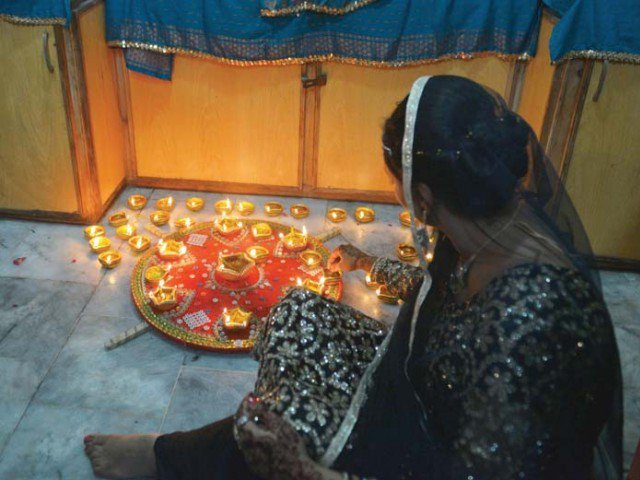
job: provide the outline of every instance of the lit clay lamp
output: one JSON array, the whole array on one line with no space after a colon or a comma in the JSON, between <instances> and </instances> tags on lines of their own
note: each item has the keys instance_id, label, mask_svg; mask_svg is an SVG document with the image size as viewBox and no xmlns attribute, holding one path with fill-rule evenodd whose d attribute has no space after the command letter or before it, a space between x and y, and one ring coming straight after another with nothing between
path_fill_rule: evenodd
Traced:
<instances>
[{"instance_id":1,"label":"lit clay lamp","mask_svg":"<svg viewBox=\"0 0 640 480\"><path fill-rule=\"evenodd\" d=\"M165 268L159 265L155 265L150 267L146 270L144 275L147 282L152 283L157 283L164 279L169 272L169 269L165 269Z\"/></svg>"},{"instance_id":2,"label":"lit clay lamp","mask_svg":"<svg viewBox=\"0 0 640 480\"><path fill-rule=\"evenodd\" d=\"M170 214L166 211L158 210L159 211L155 211L150 215L150 219L153 224L157 226L161 226L167 224L170 218Z\"/></svg>"},{"instance_id":3,"label":"lit clay lamp","mask_svg":"<svg viewBox=\"0 0 640 480\"><path fill-rule=\"evenodd\" d=\"M144 251L148 249L150 245L150 238L146 236L140 235L136 235L131 237L128 241L130 247L134 252L139 253Z\"/></svg>"},{"instance_id":4,"label":"lit clay lamp","mask_svg":"<svg viewBox=\"0 0 640 480\"><path fill-rule=\"evenodd\" d=\"M376 291L378 299L385 303L396 305L398 302L398 297L392 294L388 289L386 285L381 285Z\"/></svg>"},{"instance_id":5,"label":"lit clay lamp","mask_svg":"<svg viewBox=\"0 0 640 480\"><path fill-rule=\"evenodd\" d=\"M167 241L160 240L158 244L158 254L162 259L167 260L174 260L179 258L186 253L187 249L183 242L171 239Z\"/></svg>"},{"instance_id":6,"label":"lit clay lamp","mask_svg":"<svg viewBox=\"0 0 640 480\"><path fill-rule=\"evenodd\" d=\"M377 289L380 285L376 282L372 281L371 276L368 272L365 276L365 284L367 288L372 289Z\"/></svg>"},{"instance_id":7,"label":"lit clay lamp","mask_svg":"<svg viewBox=\"0 0 640 480\"><path fill-rule=\"evenodd\" d=\"M122 257L121 254L115 251L108 251L101 253L98 257L99 262L101 263L104 268L109 269L115 268L121 261Z\"/></svg>"},{"instance_id":8,"label":"lit clay lamp","mask_svg":"<svg viewBox=\"0 0 640 480\"><path fill-rule=\"evenodd\" d=\"M143 195L135 194L128 197L128 202L127 202L130 209L135 210L141 210L145 206L147 202L147 198Z\"/></svg>"},{"instance_id":9,"label":"lit clay lamp","mask_svg":"<svg viewBox=\"0 0 640 480\"><path fill-rule=\"evenodd\" d=\"M118 227L126 224L128 221L126 213L124 211L120 211L111 215L108 220L110 225L114 227Z\"/></svg>"},{"instance_id":10,"label":"lit clay lamp","mask_svg":"<svg viewBox=\"0 0 640 480\"><path fill-rule=\"evenodd\" d=\"M411 217L409 212L408 211L404 211L399 214L399 220L402 226L406 227L410 227L411 223Z\"/></svg>"},{"instance_id":11,"label":"lit clay lamp","mask_svg":"<svg viewBox=\"0 0 640 480\"><path fill-rule=\"evenodd\" d=\"M328 210L327 215L326 215L328 219L334 223L339 223L345 220L347 216L347 214L345 210L340 208L333 208Z\"/></svg>"},{"instance_id":12,"label":"lit clay lamp","mask_svg":"<svg viewBox=\"0 0 640 480\"><path fill-rule=\"evenodd\" d=\"M175 202L173 197L171 196L167 197L161 198L156 201L156 208L159 210L167 212L171 212L175 206Z\"/></svg>"},{"instance_id":13,"label":"lit clay lamp","mask_svg":"<svg viewBox=\"0 0 640 480\"><path fill-rule=\"evenodd\" d=\"M164 286L164 280L160 280L158 287L149 293L149 297L153 308L160 311L166 311L174 308L177 304L177 291L175 286Z\"/></svg>"},{"instance_id":14,"label":"lit clay lamp","mask_svg":"<svg viewBox=\"0 0 640 480\"><path fill-rule=\"evenodd\" d=\"M396 248L396 252L400 260L407 261L411 261L417 259L417 252L414 246L407 243L399 243Z\"/></svg>"},{"instance_id":15,"label":"lit clay lamp","mask_svg":"<svg viewBox=\"0 0 640 480\"><path fill-rule=\"evenodd\" d=\"M247 248L246 252L249 257L255 261L258 262L264 261L269 255L269 250L264 247L259 245L255 245Z\"/></svg>"},{"instance_id":16,"label":"lit clay lamp","mask_svg":"<svg viewBox=\"0 0 640 480\"><path fill-rule=\"evenodd\" d=\"M290 212L293 218L297 219L306 218L309 214L309 209L306 205L302 204L295 204L290 206Z\"/></svg>"},{"instance_id":17,"label":"lit clay lamp","mask_svg":"<svg viewBox=\"0 0 640 480\"><path fill-rule=\"evenodd\" d=\"M358 223L368 223L372 222L375 218L375 212L373 209L366 207L357 207L355 211L355 218Z\"/></svg>"},{"instance_id":18,"label":"lit clay lamp","mask_svg":"<svg viewBox=\"0 0 640 480\"><path fill-rule=\"evenodd\" d=\"M111 245L111 241L107 237L103 236L99 236L92 238L89 242L90 247L93 252L96 253L104 252L109 249Z\"/></svg>"},{"instance_id":19,"label":"lit clay lamp","mask_svg":"<svg viewBox=\"0 0 640 480\"><path fill-rule=\"evenodd\" d=\"M322 255L317 252L313 250L306 250L300 253L299 257L305 266L309 268L313 268L319 266L322 262Z\"/></svg>"},{"instance_id":20,"label":"lit clay lamp","mask_svg":"<svg viewBox=\"0 0 640 480\"><path fill-rule=\"evenodd\" d=\"M192 197L186 200L186 205L189 210L195 212L202 210L205 204L204 200L202 198L198 197Z\"/></svg>"},{"instance_id":21,"label":"lit clay lamp","mask_svg":"<svg viewBox=\"0 0 640 480\"><path fill-rule=\"evenodd\" d=\"M253 203L248 201L241 201L236 204L236 209L240 215L245 216L247 216L254 212L255 207Z\"/></svg>"},{"instance_id":22,"label":"lit clay lamp","mask_svg":"<svg viewBox=\"0 0 640 480\"><path fill-rule=\"evenodd\" d=\"M323 276L325 280L325 285L331 285L338 284L340 281L342 277L342 271L338 270L334 272L328 269L324 269L323 272Z\"/></svg>"},{"instance_id":23,"label":"lit clay lamp","mask_svg":"<svg viewBox=\"0 0 640 480\"><path fill-rule=\"evenodd\" d=\"M271 236L272 230L268 223L258 223L253 225L251 229L252 235L255 239L267 238Z\"/></svg>"},{"instance_id":24,"label":"lit clay lamp","mask_svg":"<svg viewBox=\"0 0 640 480\"><path fill-rule=\"evenodd\" d=\"M293 252L298 252L306 249L308 242L306 227L303 226L302 232L297 232L292 226L289 233L285 235L280 232L280 237L286 249Z\"/></svg>"},{"instance_id":25,"label":"lit clay lamp","mask_svg":"<svg viewBox=\"0 0 640 480\"><path fill-rule=\"evenodd\" d=\"M323 294L324 286L324 277L319 281L315 281L307 278L303 282L298 276L296 284L298 287L302 287L309 291L310 291L319 295Z\"/></svg>"},{"instance_id":26,"label":"lit clay lamp","mask_svg":"<svg viewBox=\"0 0 640 480\"><path fill-rule=\"evenodd\" d=\"M219 214L227 214L231 213L234 207L234 203L228 198L224 200L221 200L215 203L214 206L215 211Z\"/></svg>"},{"instance_id":27,"label":"lit clay lamp","mask_svg":"<svg viewBox=\"0 0 640 480\"><path fill-rule=\"evenodd\" d=\"M228 254L219 254L219 263L216 269L224 279L232 281L237 281L243 279L255 265L255 262L243 252Z\"/></svg>"},{"instance_id":28,"label":"lit clay lamp","mask_svg":"<svg viewBox=\"0 0 640 480\"><path fill-rule=\"evenodd\" d=\"M123 225L117 228L116 231L116 235L120 238L124 240L127 240L134 236L136 232L136 228L133 226L129 224L125 225Z\"/></svg>"},{"instance_id":29,"label":"lit clay lamp","mask_svg":"<svg viewBox=\"0 0 640 480\"><path fill-rule=\"evenodd\" d=\"M280 215L283 211L283 206L280 202L266 202L264 206L264 210L267 215L270 216L276 216Z\"/></svg>"},{"instance_id":30,"label":"lit clay lamp","mask_svg":"<svg viewBox=\"0 0 640 480\"><path fill-rule=\"evenodd\" d=\"M223 324L224 328L229 331L238 331L245 330L248 328L252 314L252 313L243 309L239 307L235 307L230 310L224 308L222 316Z\"/></svg>"},{"instance_id":31,"label":"lit clay lamp","mask_svg":"<svg viewBox=\"0 0 640 480\"><path fill-rule=\"evenodd\" d=\"M104 236L105 231L104 227L103 227L99 225L93 225L86 227L84 230L84 235L87 240L89 240L95 237L100 236Z\"/></svg>"},{"instance_id":32,"label":"lit clay lamp","mask_svg":"<svg viewBox=\"0 0 640 480\"><path fill-rule=\"evenodd\" d=\"M174 224L176 228L180 230L184 230L188 229L196 224L196 220L195 219L190 217L185 217L187 218L181 218L175 221Z\"/></svg>"},{"instance_id":33,"label":"lit clay lamp","mask_svg":"<svg viewBox=\"0 0 640 480\"><path fill-rule=\"evenodd\" d=\"M217 232L224 236L229 236L233 235L242 229L243 223L235 219L226 217L224 213L222 219L215 219L214 226Z\"/></svg>"}]
</instances>

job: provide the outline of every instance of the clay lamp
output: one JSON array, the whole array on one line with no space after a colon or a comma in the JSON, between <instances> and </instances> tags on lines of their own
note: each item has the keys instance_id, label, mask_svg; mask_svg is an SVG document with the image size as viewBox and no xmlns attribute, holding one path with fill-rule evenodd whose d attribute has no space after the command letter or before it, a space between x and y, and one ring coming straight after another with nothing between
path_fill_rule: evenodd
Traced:
<instances>
[{"instance_id":1,"label":"clay lamp","mask_svg":"<svg viewBox=\"0 0 640 480\"><path fill-rule=\"evenodd\" d=\"M321 265L322 261L322 255L314 250L305 250L298 255L304 265L309 268L313 268Z\"/></svg>"},{"instance_id":2,"label":"clay lamp","mask_svg":"<svg viewBox=\"0 0 640 480\"><path fill-rule=\"evenodd\" d=\"M124 211L120 211L111 215L108 220L110 225L114 227L118 227L126 224L128 221L126 213Z\"/></svg>"},{"instance_id":3,"label":"clay lamp","mask_svg":"<svg viewBox=\"0 0 640 480\"><path fill-rule=\"evenodd\" d=\"M414 261L417 257L417 252L414 246L407 243L399 243L396 248L396 252L400 260L407 261Z\"/></svg>"},{"instance_id":4,"label":"clay lamp","mask_svg":"<svg viewBox=\"0 0 640 480\"><path fill-rule=\"evenodd\" d=\"M267 238L271 236L272 230L269 224L265 223L256 223L251 227L252 236L256 239Z\"/></svg>"},{"instance_id":5,"label":"clay lamp","mask_svg":"<svg viewBox=\"0 0 640 480\"><path fill-rule=\"evenodd\" d=\"M243 216L247 216L254 212L255 207L253 203L248 201L241 201L237 203L236 208L239 214Z\"/></svg>"},{"instance_id":6,"label":"clay lamp","mask_svg":"<svg viewBox=\"0 0 640 480\"><path fill-rule=\"evenodd\" d=\"M171 196L167 197L161 198L156 201L156 208L159 210L167 212L171 212L174 209L175 205L174 197Z\"/></svg>"},{"instance_id":7,"label":"clay lamp","mask_svg":"<svg viewBox=\"0 0 640 480\"><path fill-rule=\"evenodd\" d=\"M91 249L94 253L99 253L107 251L111 245L111 241L107 237L103 236L97 236L88 241Z\"/></svg>"},{"instance_id":8,"label":"clay lamp","mask_svg":"<svg viewBox=\"0 0 640 480\"><path fill-rule=\"evenodd\" d=\"M355 218L358 223L368 223L372 222L375 218L375 212L373 209L366 207L357 207L355 211Z\"/></svg>"},{"instance_id":9,"label":"clay lamp","mask_svg":"<svg viewBox=\"0 0 640 480\"><path fill-rule=\"evenodd\" d=\"M410 227L411 225L411 217L409 212L408 211L404 211L399 214L399 220L402 226L406 227Z\"/></svg>"},{"instance_id":10,"label":"clay lamp","mask_svg":"<svg viewBox=\"0 0 640 480\"><path fill-rule=\"evenodd\" d=\"M191 197L186 200L186 205L189 210L195 212L202 210L205 204L204 200L202 198L198 197Z\"/></svg>"},{"instance_id":11,"label":"clay lamp","mask_svg":"<svg viewBox=\"0 0 640 480\"><path fill-rule=\"evenodd\" d=\"M345 210L341 208L332 208L330 209L329 209L326 216L331 222L335 223L339 223L345 220L347 216L347 214Z\"/></svg>"},{"instance_id":12,"label":"clay lamp","mask_svg":"<svg viewBox=\"0 0 640 480\"><path fill-rule=\"evenodd\" d=\"M283 206L281 203L272 201L273 202L266 202L264 206L264 210L267 215L270 216L276 216L280 215L283 211Z\"/></svg>"},{"instance_id":13,"label":"clay lamp","mask_svg":"<svg viewBox=\"0 0 640 480\"><path fill-rule=\"evenodd\" d=\"M249 258L244 252L229 254L219 254L219 263L215 270L225 279L231 281L237 281L243 279L255 265L254 259Z\"/></svg>"},{"instance_id":14,"label":"clay lamp","mask_svg":"<svg viewBox=\"0 0 640 480\"><path fill-rule=\"evenodd\" d=\"M188 229L193 226L197 223L195 219L190 217L185 217L187 218L181 218L175 221L174 224L176 228L180 230L184 230Z\"/></svg>"},{"instance_id":15,"label":"clay lamp","mask_svg":"<svg viewBox=\"0 0 640 480\"><path fill-rule=\"evenodd\" d=\"M365 276L365 284L367 288L372 289L377 289L380 285L376 282L372 281L371 276L368 272Z\"/></svg>"},{"instance_id":16,"label":"clay lamp","mask_svg":"<svg viewBox=\"0 0 640 480\"><path fill-rule=\"evenodd\" d=\"M179 258L187 252L187 248L182 241L178 241L171 239L167 241L160 240L158 244L158 254L162 259L167 260L175 260Z\"/></svg>"},{"instance_id":17,"label":"clay lamp","mask_svg":"<svg viewBox=\"0 0 640 480\"><path fill-rule=\"evenodd\" d=\"M235 307L230 310L224 309L222 315L223 325L226 330L233 331L238 331L245 330L248 328L252 314L252 313L243 309L239 307Z\"/></svg>"},{"instance_id":18,"label":"clay lamp","mask_svg":"<svg viewBox=\"0 0 640 480\"><path fill-rule=\"evenodd\" d=\"M243 223L235 219L226 217L224 213L222 219L217 219L214 223L214 227L218 233L224 236L230 236L236 233L242 229Z\"/></svg>"},{"instance_id":19,"label":"clay lamp","mask_svg":"<svg viewBox=\"0 0 640 480\"><path fill-rule=\"evenodd\" d=\"M140 253L146 250L150 247L151 242L149 237L141 235L136 235L131 237L128 241L129 246L135 253Z\"/></svg>"},{"instance_id":20,"label":"clay lamp","mask_svg":"<svg viewBox=\"0 0 640 480\"><path fill-rule=\"evenodd\" d=\"M151 213L150 218L151 221L154 225L159 226L165 225L169 221L170 217L169 213L165 211L158 210Z\"/></svg>"},{"instance_id":21,"label":"clay lamp","mask_svg":"<svg viewBox=\"0 0 640 480\"><path fill-rule=\"evenodd\" d=\"M308 242L306 227L303 226L302 232L298 232L292 226L289 233L285 235L281 233L280 236L284 246L288 250L294 252L298 252L306 249Z\"/></svg>"},{"instance_id":22,"label":"clay lamp","mask_svg":"<svg viewBox=\"0 0 640 480\"><path fill-rule=\"evenodd\" d=\"M228 197L227 199L218 201L214 204L214 208L217 213L220 214L227 214L231 213L234 207L234 205Z\"/></svg>"},{"instance_id":23,"label":"clay lamp","mask_svg":"<svg viewBox=\"0 0 640 480\"><path fill-rule=\"evenodd\" d=\"M342 278L342 271L339 270L335 272L325 268L323 271L323 276L325 280L325 285L331 285L338 284Z\"/></svg>"},{"instance_id":24,"label":"clay lamp","mask_svg":"<svg viewBox=\"0 0 640 480\"><path fill-rule=\"evenodd\" d=\"M105 228L99 225L92 225L87 227L84 230L84 235L87 240L89 240L95 237L100 236L104 236L105 232Z\"/></svg>"},{"instance_id":25,"label":"clay lamp","mask_svg":"<svg viewBox=\"0 0 640 480\"><path fill-rule=\"evenodd\" d=\"M175 286L165 286L164 280L160 280L157 288L153 290L149 293L149 298L154 309L161 311L166 311L174 308L177 304L177 290Z\"/></svg>"},{"instance_id":26,"label":"clay lamp","mask_svg":"<svg viewBox=\"0 0 640 480\"><path fill-rule=\"evenodd\" d=\"M157 283L164 279L167 275L169 273L169 269L165 269L165 268L159 265L155 265L150 267L146 270L144 275L145 279L148 283Z\"/></svg>"},{"instance_id":27,"label":"clay lamp","mask_svg":"<svg viewBox=\"0 0 640 480\"><path fill-rule=\"evenodd\" d=\"M121 261L122 257L119 252L110 250L102 253L97 258L104 268L109 269L115 268Z\"/></svg>"},{"instance_id":28,"label":"clay lamp","mask_svg":"<svg viewBox=\"0 0 640 480\"><path fill-rule=\"evenodd\" d=\"M128 201L127 202L130 209L135 210L139 210L143 209L147 202L147 198L143 195L135 194L128 197Z\"/></svg>"},{"instance_id":29,"label":"clay lamp","mask_svg":"<svg viewBox=\"0 0 640 480\"><path fill-rule=\"evenodd\" d=\"M134 236L136 232L136 228L130 224L126 224L121 226L116 229L116 235L120 238L124 240L127 240Z\"/></svg>"},{"instance_id":30,"label":"clay lamp","mask_svg":"<svg viewBox=\"0 0 640 480\"><path fill-rule=\"evenodd\" d=\"M254 261L259 262L265 260L269 255L269 250L265 247L258 245L247 247L246 251L247 255Z\"/></svg>"},{"instance_id":31,"label":"clay lamp","mask_svg":"<svg viewBox=\"0 0 640 480\"><path fill-rule=\"evenodd\" d=\"M385 303L393 305L397 304L399 300L397 296L392 294L388 289L386 285L380 285L376 291L378 299Z\"/></svg>"},{"instance_id":32,"label":"clay lamp","mask_svg":"<svg viewBox=\"0 0 640 480\"><path fill-rule=\"evenodd\" d=\"M302 204L295 204L290 206L290 212L293 218L298 219L304 218L308 216L309 214L309 209L306 205Z\"/></svg>"},{"instance_id":33,"label":"clay lamp","mask_svg":"<svg viewBox=\"0 0 640 480\"><path fill-rule=\"evenodd\" d=\"M319 281L315 281L307 278L303 282L298 276L296 283L297 287L302 287L307 290L320 295L323 293L324 287L324 277Z\"/></svg>"}]
</instances>

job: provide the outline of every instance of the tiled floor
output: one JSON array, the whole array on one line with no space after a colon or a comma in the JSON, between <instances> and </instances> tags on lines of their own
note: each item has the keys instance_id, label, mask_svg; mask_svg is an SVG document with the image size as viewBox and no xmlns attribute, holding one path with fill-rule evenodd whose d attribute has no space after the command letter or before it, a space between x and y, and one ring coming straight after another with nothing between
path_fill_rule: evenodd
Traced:
<instances>
[{"instance_id":1,"label":"tiled floor","mask_svg":"<svg viewBox=\"0 0 640 480\"><path fill-rule=\"evenodd\" d=\"M257 365L248 355L212 354L186 349L150 332L112 351L103 350L104 341L141 321L129 297L129 273L136 260L120 240L113 243L123 254L123 263L113 271L102 271L94 255L89 252L80 226L0 220L0 445L0 479L93 479L81 445L83 435L92 431L133 433L193 428L231 414L242 397L252 388ZM614 318L623 363L627 465L640 433L640 372L636 366L640 358L640 275L603 273L603 281L607 300ZM396 226L399 207L380 205L376 207L377 221L361 226L349 219L339 225L343 235L329 242L329 248L348 241L372 254L393 256L395 243L409 239L409 232ZM155 200L170 193L178 202L172 217L192 216L200 220L211 220L213 202L224 197L214 194L198 194L208 202L204 210L195 214L187 211L183 201L193 193L138 189L124 192L110 211L122 210L130 193L150 195L149 206L138 215L129 211L131 222L143 230ZM398 308L378 303L373 293L364 287L360 273L345 274L345 302L389 323L394 319ZM335 226L323 218L327 208L340 205L352 211L354 203L304 199L313 214L303 221L287 217L280 220L318 233ZM231 196L235 199L249 198L256 203L255 217L260 217L265 197ZM300 200L281 198L285 206ZM13 259L25 257L24 262L15 266ZM114 239L113 229L107 226L107 234Z\"/></svg>"}]
</instances>

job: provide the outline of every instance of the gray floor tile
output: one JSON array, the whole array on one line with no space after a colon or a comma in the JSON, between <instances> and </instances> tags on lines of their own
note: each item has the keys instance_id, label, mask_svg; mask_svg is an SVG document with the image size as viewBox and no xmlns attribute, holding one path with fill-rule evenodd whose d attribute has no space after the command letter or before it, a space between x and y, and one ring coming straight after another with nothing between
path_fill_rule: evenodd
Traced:
<instances>
[{"instance_id":1,"label":"gray floor tile","mask_svg":"<svg viewBox=\"0 0 640 480\"><path fill-rule=\"evenodd\" d=\"M192 429L200 427L233 414L236 410L240 402L253 388L255 381L255 374L246 372L232 372L203 368L184 366L178 380L167 415L162 427L163 432Z\"/></svg>"}]
</instances>

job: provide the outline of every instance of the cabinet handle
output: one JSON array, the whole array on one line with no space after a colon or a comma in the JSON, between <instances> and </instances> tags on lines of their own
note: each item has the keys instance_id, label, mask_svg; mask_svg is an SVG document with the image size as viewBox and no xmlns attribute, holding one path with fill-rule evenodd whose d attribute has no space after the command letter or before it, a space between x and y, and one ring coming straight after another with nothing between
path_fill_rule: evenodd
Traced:
<instances>
[{"instance_id":1,"label":"cabinet handle","mask_svg":"<svg viewBox=\"0 0 640 480\"><path fill-rule=\"evenodd\" d=\"M49 50L49 32L45 30L42 37L43 53L45 64L50 73L54 73L54 67L51 61Z\"/></svg>"}]
</instances>

